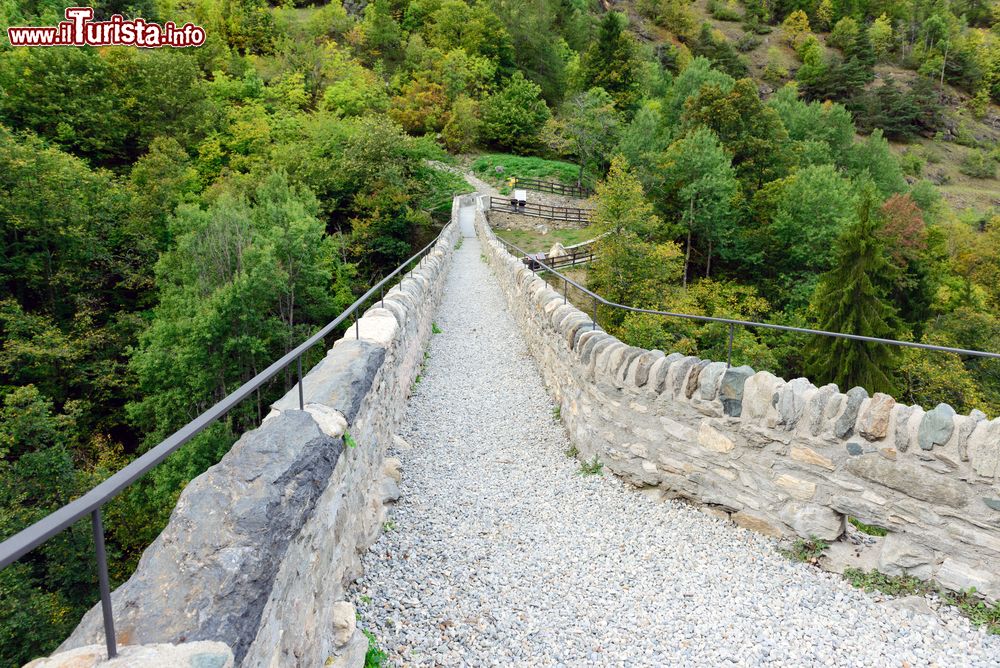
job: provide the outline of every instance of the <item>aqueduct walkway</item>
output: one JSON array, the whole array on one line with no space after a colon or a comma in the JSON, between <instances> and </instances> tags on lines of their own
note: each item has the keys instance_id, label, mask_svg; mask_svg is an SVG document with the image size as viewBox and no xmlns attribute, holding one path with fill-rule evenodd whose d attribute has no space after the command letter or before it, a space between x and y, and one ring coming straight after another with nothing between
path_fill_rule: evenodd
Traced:
<instances>
[{"instance_id":1,"label":"aqueduct walkway","mask_svg":"<svg viewBox=\"0 0 1000 668\"><path fill-rule=\"evenodd\" d=\"M373 631L394 665L502 665L725 666L729 665L952 666L996 666L1000 640L973 628L949 608L932 615L917 614L855 589L838 577L781 557L771 540L706 515L683 503L658 501L632 491L611 475L581 477L578 462L563 453L571 447L537 371L475 237L468 237L456 253L436 321L442 332L431 339L428 364L410 401L402 433L411 447L397 447L403 470L402 497L390 513L386 530L364 557L365 573L352 590L365 627Z\"/></svg>"}]
</instances>

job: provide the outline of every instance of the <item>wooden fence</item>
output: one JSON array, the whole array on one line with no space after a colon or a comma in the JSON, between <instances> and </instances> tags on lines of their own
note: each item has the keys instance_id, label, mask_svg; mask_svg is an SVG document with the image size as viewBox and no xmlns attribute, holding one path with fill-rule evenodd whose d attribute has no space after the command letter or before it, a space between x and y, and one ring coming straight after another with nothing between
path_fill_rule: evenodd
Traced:
<instances>
[{"instance_id":1,"label":"wooden fence","mask_svg":"<svg viewBox=\"0 0 1000 668\"><path fill-rule=\"evenodd\" d=\"M536 191L582 198L589 197L593 191L585 186L579 185L567 185L557 182L531 178L515 178L513 180L513 186Z\"/></svg>"},{"instance_id":2,"label":"wooden fence","mask_svg":"<svg viewBox=\"0 0 1000 668\"><path fill-rule=\"evenodd\" d=\"M523 258L523 262L528 266L534 270L542 269L539 261L545 264L548 268L555 269L566 267L570 267L591 262L595 259L595 255L592 244L584 247L568 250L566 254L549 258L543 254L530 257Z\"/></svg>"},{"instance_id":3,"label":"wooden fence","mask_svg":"<svg viewBox=\"0 0 1000 668\"><path fill-rule=\"evenodd\" d=\"M490 196L490 210L549 219L554 220L570 221L589 224L591 211L587 209L583 209L564 207L558 207L532 203L514 205L510 199L501 198Z\"/></svg>"}]
</instances>

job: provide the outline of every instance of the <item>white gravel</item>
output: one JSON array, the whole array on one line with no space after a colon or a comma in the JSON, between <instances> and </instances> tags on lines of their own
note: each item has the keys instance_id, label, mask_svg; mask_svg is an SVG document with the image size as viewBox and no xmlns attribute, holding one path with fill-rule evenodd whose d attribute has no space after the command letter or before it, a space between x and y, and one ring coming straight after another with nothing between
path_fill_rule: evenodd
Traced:
<instances>
[{"instance_id":1,"label":"white gravel","mask_svg":"<svg viewBox=\"0 0 1000 668\"><path fill-rule=\"evenodd\" d=\"M948 607L929 617L893 609L834 576L781 557L772 540L706 515L680 502L655 502L627 488L613 476L578 476L578 463L562 454L570 446L538 371L504 305L503 298L474 238L466 238L455 260L436 322L443 332L432 337L429 362L410 404L402 434L413 447L393 453L403 461L402 499L391 509L387 529L364 556L365 574L351 590L364 628L372 630L393 665L644 666L1000 666L1000 638L975 629Z\"/></svg>"}]
</instances>

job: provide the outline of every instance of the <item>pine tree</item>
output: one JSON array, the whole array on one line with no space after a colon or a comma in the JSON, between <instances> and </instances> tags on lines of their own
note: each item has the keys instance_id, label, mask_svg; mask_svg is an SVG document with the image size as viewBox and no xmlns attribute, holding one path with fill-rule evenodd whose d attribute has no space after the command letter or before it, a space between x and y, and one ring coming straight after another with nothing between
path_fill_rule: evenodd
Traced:
<instances>
[{"instance_id":1,"label":"pine tree","mask_svg":"<svg viewBox=\"0 0 1000 668\"><path fill-rule=\"evenodd\" d=\"M634 40L625 30L627 19L624 15L614 12L608 12L601 23L598 36L584 56L582 65L586 89L598 87L604 89L614 98L617 109L625 114L630 118L638 106L641 95L641 73Z\"/></svg>"},{"instance_id":2,"label":"pine tree","mask_svg":"<svg viewBox=\"0 0 1000 668\"><path fill-rule=\"evenodd\" d=\"M813 298L814 307L818 313L818 328L828 331L882 338L893 338L895 334L896 311L887 297L895 269L887 257L881 231L882 223L877 192L872 184L865 184L861 190L856 219L837 242L835 267L822 276ZM891 392L893 384L890 376L896 360L896 349L884 344L815 335L808 345L806 359L809 374L818 382L835 382L843 389L860 386L870 391Z\"/></svg>"}]
</instances>

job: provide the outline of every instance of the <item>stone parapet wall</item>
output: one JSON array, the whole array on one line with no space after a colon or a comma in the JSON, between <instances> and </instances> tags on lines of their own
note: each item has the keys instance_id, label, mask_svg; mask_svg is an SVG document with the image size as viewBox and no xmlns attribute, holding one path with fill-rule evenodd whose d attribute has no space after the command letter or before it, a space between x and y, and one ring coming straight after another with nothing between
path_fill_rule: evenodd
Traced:
<instances>
[{"instance_id":1,"label":"stone parapet wall","mask_svg":"<svg viewBox=\"0 0 1000 668\"><path fill-rule=\"evenodd\" d=\"M299 410L297 385L277 402L260 427L243 435L222 460L186 486L165 530L144 553L135 574L112 594L119 644L130 645L216 640L231 646L237 665L254 667L344 665L362 665L367 642L354 625L353 608L345 600L345 586L361 573L360 556L381 531L385 502L399 496L384 456L402 417L407 396L420 367L459 231L457 212L462 198L455 198L452 221L420 265L375 303L303 379L304 410ZM100 607L94 607L60 649L64 650L104 641Z\"/></svg>"},{"instance_id":2,"label":"stone parapet wall","mask_svg":"<svg viewBox=\"0 0 1000 668\"><path fill-rule=\"evenodd\" d=\"M848 516L889 530L878 558L879 569L890 574L911 574L961 591L972 586L992 600L1000 597L1000 419L989 421L979 412L963 417L944 404L928 411L856 387L843 394L835 385L817 387L802 377L790 381L746 367L728 368L725 363L628 346L605 332L502 247L490 229L480 205L476 220L477 232L515 318L560 409L560 414L582 459L600 458L608 469L639 486L657 486L674 495L719 507L740 525L772 536L835 539L843 534Z\"/></svg>"}]
</instances>

